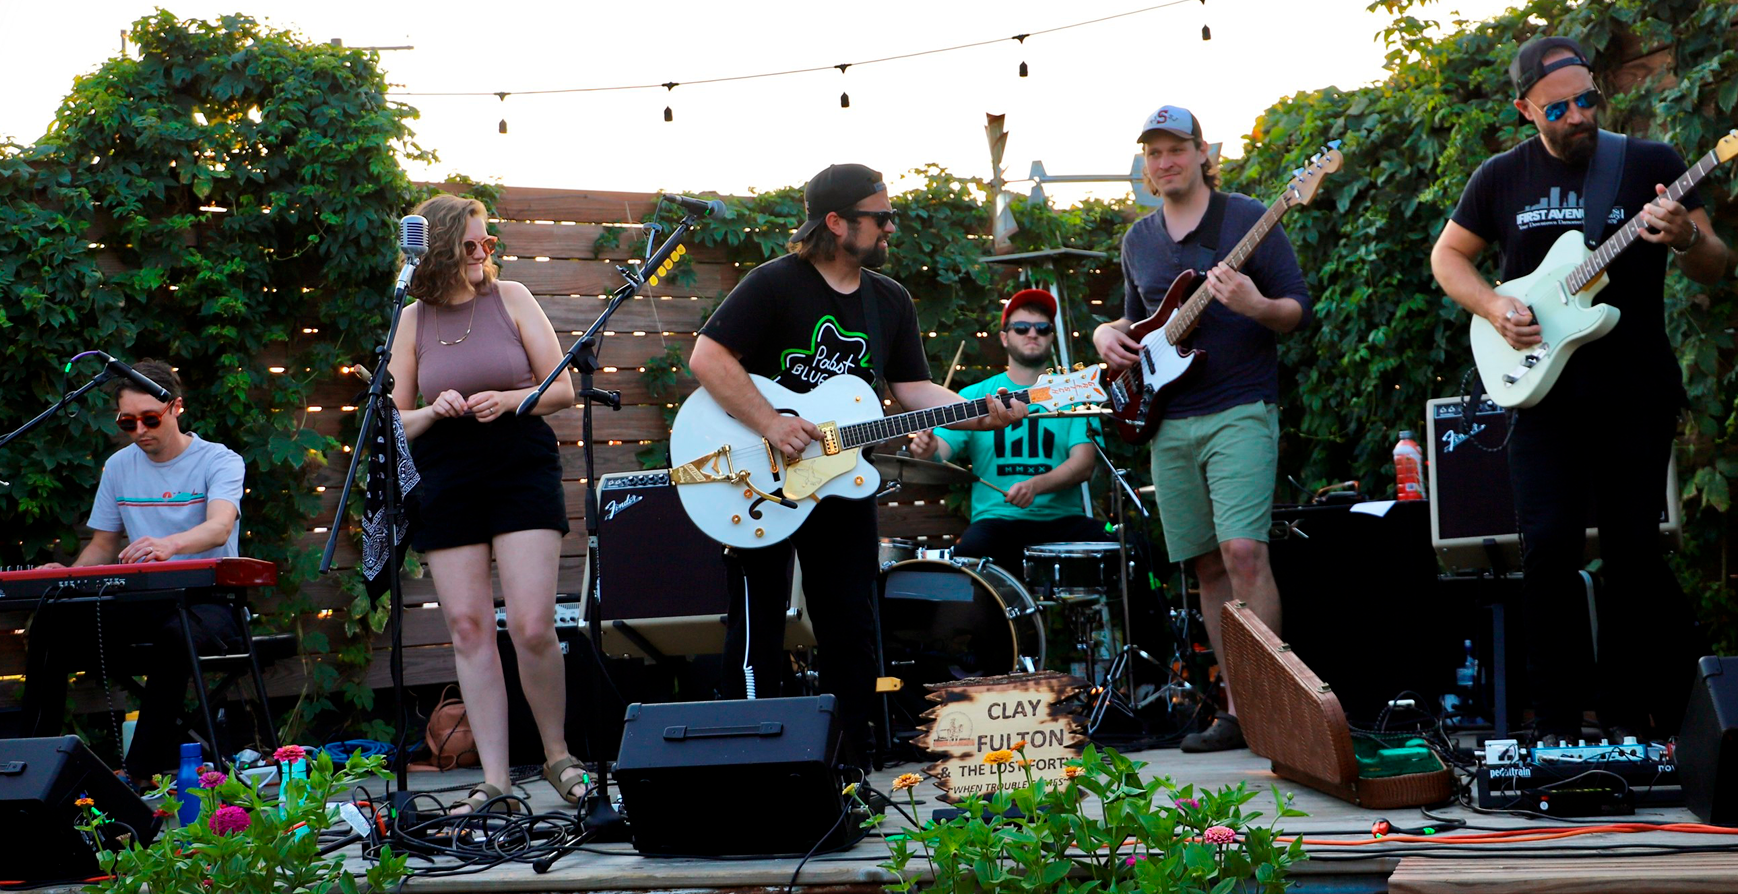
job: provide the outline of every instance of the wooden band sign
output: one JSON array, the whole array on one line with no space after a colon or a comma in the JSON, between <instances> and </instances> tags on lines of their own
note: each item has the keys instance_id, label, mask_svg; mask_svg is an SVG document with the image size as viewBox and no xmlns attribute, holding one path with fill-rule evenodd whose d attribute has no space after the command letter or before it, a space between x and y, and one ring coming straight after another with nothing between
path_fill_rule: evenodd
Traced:
<instances>
[{"instance_id":1,"label":"wooden band sign","mask_svg":"<svg viewBox=\"0 0 1738 894\"><path fill-rule=\"evenodd\" d=\"M930 722L915 744L941 757L924 770L943 791L942 800L953 804L973 794L988 798L1000 788L1016 789L1026 784L1026 769L1016 762L1029 759L1033 777L1058 781L1065 778L1065 764L1080 755L1085 732L1077 717L1079 705L1074 698L1090 684L1080 677L1047 671L1038 673L967 679L941 684L927 684L929 700L939 703L922 714ZM1023 740L1025 745L1012 762L1001 766L998 785L998 766L984 761L991 753L1010 749Z\"/></svg>"}]
</instances>

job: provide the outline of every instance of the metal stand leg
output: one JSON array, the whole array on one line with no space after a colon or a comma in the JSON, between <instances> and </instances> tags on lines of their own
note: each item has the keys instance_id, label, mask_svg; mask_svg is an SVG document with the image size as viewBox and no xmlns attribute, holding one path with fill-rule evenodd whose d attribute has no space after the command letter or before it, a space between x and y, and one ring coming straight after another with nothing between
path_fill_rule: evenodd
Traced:
<instances>
[{"instance_id":1,"label":"metal stand leg","mask_svg":"<svg viewBox=\"0 0 1738 894\"><path fill-rule=\"evenodd\" d=\"M238 601L231 602L233 613L244 638L247 651L250 672L254 685L260 713L264 720L265 745L274 753L280 744L269 710L269 698L262 668L259 662L245 608Z\"/></svg>"},{"instance_id":2,"label":"metal stand leg","mask_svg":"<svg viewBox=\"0 0 1738 894\"><path fill-rule=\"evenodd\" d=\"M184 600L177 599L176 605L191 671L193 684L208 737L208 743L212 751L211 757L215 760L221 759L220 748L215 724L203 675L203 669L191 629L191 618Z\"/></svg>"}]
</instances>

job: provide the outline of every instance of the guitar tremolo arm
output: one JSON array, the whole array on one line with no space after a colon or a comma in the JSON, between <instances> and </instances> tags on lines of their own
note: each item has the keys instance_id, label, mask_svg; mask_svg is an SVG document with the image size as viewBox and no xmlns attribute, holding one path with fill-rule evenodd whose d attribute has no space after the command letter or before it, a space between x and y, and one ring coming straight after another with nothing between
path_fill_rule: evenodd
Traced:
<instances>
[{"instance_id":1,"label":"guitar tremolo arm","mask_svg":"<svg viewBox=\"0 0 1738 894\"><path fill-rule=\"evenodd\" d=\"M713 452L671 469L671 481L677 485L724 483L742 486L754 496L766 501L787 506L795 506L791 501L761 490L751 480L751 473L745 470L735 470L731 461L731 447L726 445ZM719 470L721 462L724 470Z\"/></svg>"}]
</instances>

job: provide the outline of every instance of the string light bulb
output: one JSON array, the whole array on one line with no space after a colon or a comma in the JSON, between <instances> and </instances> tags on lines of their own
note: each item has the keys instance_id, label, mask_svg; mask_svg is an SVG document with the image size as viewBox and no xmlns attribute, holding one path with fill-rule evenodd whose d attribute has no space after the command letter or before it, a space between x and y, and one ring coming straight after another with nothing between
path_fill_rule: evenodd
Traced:
<instances>
[{"instance_id":1,"label":"string light bulb","mask_svg":"<svg viewBox=\"0 0 1738 894\"><path fill-rule=\"evenodd\" d=\"M1203 24L1201 31L1203 41L1211 41L1211 32L1209 26Z\"/></svg>"},{"instance_id":2,"label":"string light bulb","mask_svg":"<svg viewBox=\"0 0 1738 894\"><path fill-rule=\"evenodd\" d=\"M667 105L663 112L663 120L666 122L673 122L673 112L671 107ZM667 93L672 91L680 83L671 81L661 85L665 87Z\"/></svg>"},{"instance_id":3,"label":"string light bulb","mask_svg":"<svg viewBox=\"0 0 1738 894\"><path fill-rule=\"evenodd\" d=\"M850 100L847 92L842 91L840 97L840 107L847 110L850 106ZM841 63L834 66L843 75L852 63Z\"/></svg>"},{"instance_id":4,"label":"string light bulb","mask_svg":"<svg viewBox=\"0 0 1738 894\"><path fill-rule=\"evenodd\" d=\"M498 128L498 133L504 135L508 133L508 125L504 117L499 121ZM503 104L509 94L506 92L497 92L496 94Z\"/></svg>"},{"instance_id":5,"label":"string light bulb","mask_svg":"<svg viewBox=\"0 0 1738 894\"><path fill-rule=\"evenodd\" d=\"M1018 77L1024 78L1028 77L1029 73L1027 62L1023 60L1019 63L1018 70ZM1027 32L1022 34L1014 35L1012 39L1016 40L1023 48L1023 43L1026 38L1030 36Z\"/></svg>"}]
</instances>

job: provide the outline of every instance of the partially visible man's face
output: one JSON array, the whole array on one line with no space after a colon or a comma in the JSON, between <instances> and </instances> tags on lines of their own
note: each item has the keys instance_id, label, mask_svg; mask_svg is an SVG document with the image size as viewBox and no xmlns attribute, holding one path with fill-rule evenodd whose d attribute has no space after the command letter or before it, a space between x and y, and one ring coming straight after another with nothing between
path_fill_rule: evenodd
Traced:
<instances>
[{"instance_id":1,"label":"partially visible man's face","mask_svg":"<svg viewBox=\"0 0 1738 894\"><path fill-rule=\"evenodd\" d=\"M1552 72L1533 86L1523 98L1514 102L1522 115L1535 124L1548 151L1554 156L1570 164L1579 164L1591 159L1597 143L1598 108L1581 109L1574 99L1594 87L1592 74L1586 67L1571 65ZM1560 101L1567 101L1567 111L1556 122L1546 121L1545 107ZM1545 64L1573 55L1565 49L1546 54Z\"/></svg>"},{"instance_id":2,"label":"partially visible man's face","mask_svg":"<svg viewBox=\"0 0 1738 894\"><path fill-rule=\"evenodd\" d=\"M1008 323L1000 335L1001 341L1011 361L1028 368L1040 367L1049 359L1055 342L1056 334L1051 318L1036 309L1027 306L1016 309L1008 316ZM1021 335L1012 328L1017 323L1027 323L1027 334ZM1050 334L1040 335L1035 324L1040 323L1050 327Z\"/></svg>"},{"instance_id":3,"label":"partially visible man's face","mask_svg":"<svg viewBox=\"0 0 1738 894\"><path fill-rule=\"evenodd\" d=\"M118 423L132 419L133 431L122 431L149 456L154 457L162 453L179 433L176 411L180 405L179 397L166 405L155 398L133 390L123 390L118 393L116 401L116 416ZM156 416L159 424L153 428L147 424L151 416Z\"/></svg>"},{"instance_id":4,"label":"partially visible man's face","mask_svg":"<svg viewBox=\"0 0 1738 894\"><path fill-rule=\"evenodd\" d=\"M897 224L890 219L885 227L878 226L874 218L865 216L849 219L847 231L840 243L842 249L856 259L860 266L876 270L885 264L888 254L888 236L897 230ZM878 192L860 201L854 206L855 210L869 212L892 210L890 198L886 192Z\"/></svg>"}]
</instances>

